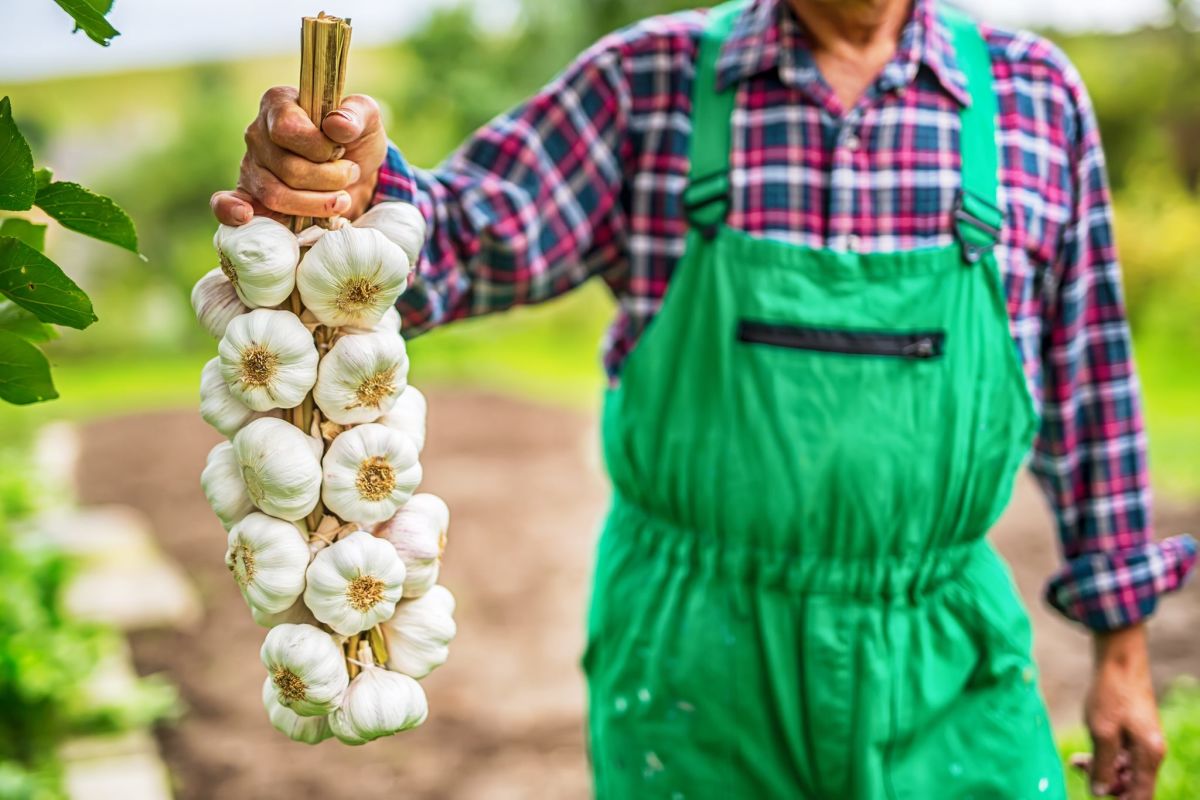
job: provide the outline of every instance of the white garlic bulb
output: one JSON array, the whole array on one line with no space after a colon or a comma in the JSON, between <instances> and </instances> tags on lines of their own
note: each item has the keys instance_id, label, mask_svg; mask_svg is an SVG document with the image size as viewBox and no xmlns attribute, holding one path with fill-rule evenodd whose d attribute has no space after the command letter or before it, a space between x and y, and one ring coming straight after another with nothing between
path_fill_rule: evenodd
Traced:
<instances>
[{"instance_id":1,"label":"white garlic bulb","mask_svg":"<svg viewBox=\"0 0 1200 800\"><path fill-rule=\"evenodd\" d=\"M381 417L377 422L404 434L411 439L419 455L423 448L426 437L426 425L427 403L425 396L414 386L409 385L403 392L391 410Z\"/></svg>"},{"instance_id":2,"label":"white garlic bulb","mask_svg":"<svg viewBox=\"0 0 1200 800\"><path fill-rule=\"evenodd\" d=\"M263 418L251 422L234 436L233 446L247 491L253 503L269 515L288 521L302 520L315 508L321 493L321 466L317 454L320 443L283 420Z\"/></svg>"},{"instance_id":3,"label":"white garlic bulb","mask_svg":"<svg viewBox=\"0 0 1200 800\"><path fill-rule=\"evenodd\" d=\"M255 607L250 608L252 617L255 623L262 627L272 628L282 624L307 624L316 627L320 624L300 598L293 605L281 612L273 613L263 611Z\"/></svg>"},{"instance_id":4,"label":"white garlic bulb","mask_svg":"<svg viewBox=\"0 0 1200 800\"><path fill-rule=\"evenodd\" d=\"M402 329L402 318L399 312L395 306L389 306L380 320L372 329L373 332L392 332L399 333Z\"/></svg>"},{"instance_id":5,"label":"white garlic bulb","mask_svg":"<svg viewBox=\"0 0 1200 800\"><path fill-rule=\"evenodd\" d=\"M373 531L376 536L392 544L405 565L406 573L403 593L405 598L414 598L423 595L437 582L442 554L445 548L449 523L449 510L444 502L436 496L428 493L415 495L391 519L378 525Z\"/></svg>"},{"instance_id":6,"label":"white garlic bulb","mask_svg":"<svg viewBox=\"0 0 1200 800\"><path fill-rule=\"evenodd\" d=\"M353 326L343 326L340 330L346 334L375 333L381 333L385 332L394 334L400 332L402 328L402 319L399 312L394 305L389 307L379 321L372 326L360 328ZM311 315L306 310L305 315Z\"/></svg>"},{"instance_id":7,"label":"white garlic bulb","mask_svg":"<svg viewBox=\"0 0 1200 800\"><path fill-rule=\"evenodd\" d=\"M411 677L372 665L367 667L350 682L340 705L329 717L330 728L340 741L346 744L357 745L417 727L424 722L428 714L427 698L421 686Z\"/></svg>"},{"instance_id":8,"label":"white garlic bulb","mask_svg":"<svg viewBox=\"0 0 1200 800\"><path fill-rule=\"evenodd\" d=\"M286 311L258 309L230 321L218 348L221 372L232 395L249 408L259 412L279 408L293 408L302 402L315 383L319 357L311 334L296 316Z\"/></svg>"},{"instance_id":9,"label":"white garlic bulb","mask_svg":"<svg viewBox=\"0 0 1200 800\"><path fill-rule=\"evenodd\" d=\"M260 652L262 662L266 668L277 702L301 716L310 717L328 714L339 706L349 681L342 649L330 634L310 625L282 624L269 630Z\"/></svg>"},{"instance_id":10,"label":"white garlic bulb","mask_svg":"<svg viewBox=\"0 0 1200 800\"><path fill-rule=\"evenodd\" d=\"M249 607L265 613L280 613L290 608L305 590L305 572L309 562L309 549L305 537L295 525L255 511L231 527L225 561Z\"/></svg>"},{"instance_id":11,"label":"white garlic bulb","mask_svg":"<svg viewBox=\"0 0 1200 800\"><path fill-rule=\"evenodd\" d=\"M404 565L390 544L364 531L357 531L316 553L307 571L304 601L316 618L340 634L347 636L366 630L391 617L400 598L405 577Z\"/></svg>"},{"instance_id":12,"label":"white garlic bulb","mask_svg":"<svg viewBox=\"0 0 1200 800\"><path fill-rule=\"evenodd\" d=\"M372 422L391 409L406 387L409 363L403 339L393 331L367 334L344 336L338 340L320 362L317 381L313 391L314 400L327 419L339 424L348 425Z\"/></svg>"},{"instance_id":13,"label":"white garlic bulb","mask_svg":"<svg viewBox=\"0 0 1200 800\"><path fill-rule=\"evenodd\" d=\"M258 413L248 408L231 393L222 375L219 358L214 357L204 367L201 374L200 391L200 416L210 425L226 437L231 437L242 427L251 420L257 417Z\"/></svg>"},{"instance_id":14,"label":"white garlic bulb","mask_svg":"<svg viewBox=\"0 0 1200 800\"><path fill-rule=\"evenodd\" d=\"M308 744L317 744L333 736L326 716L301 716L279 702L277 691L272 678L268 676L264 681L262 693L262 702L273 727L293 740Z\"/></svg>"},{"instance_id":15,"label":"white garlic bulb","mask_svg":"<svg viewBox=\"0 0 1200 800\"><path fill-rule=\"evenodd\" d=\"M369 328L376 325L406 287L409 270L409 261L403 250L375 229L348 226L324 234L303 258L297 273L297 283L304 306L323 324L332 327L352 326L358 328Z\"/></svg>"},{"instance_id":16,"label":"white garlic bulb","mask_svg":"<svg viewBox=\"0 0 1200 800\"><path fill-rule=\"evenodd\" d=\"M295 285L296 268L300 259L299 244L295 236L287 227L267 217L256 216L250 222L238 227L220 225L212 240L220 258L220 268L244 303L252 308L276 306L288 299Z\"/></svg>"},{"instance_id":17,"label":"white garlic bulb","mask_svg":"<svg viewBox=\"0 0 1200 800\"><path fill-rule=\"evenodd\" d=\"M222 442L213 448L208 455L205 467L201 475L201 485L207 500L224 527L227 531L236 523L255 510L254 506L247 492L232 445L228 442Z\"/></svg>"},{"instance_id":18,"label":"white garlic bulb","mask_svg":"<svg viewBox=\"0 0 1200 800\"><path fill-rule=\"evenodd\" d=\"M226 327L232 319L251 310L240 299L233 285L220 268L214 268L198 280L191 293L191 303L200 324L213 338L218 339L223 337Z\"/></svg>"},{"instance_id":19,"label":"white garlic bulb","mask_svg":"<svg viewBox=\"0 0 1200 800\"><path fill-rule=\"evenodd\" d=\"M413 599L406 599L400 602L393 617L382 626L387 645L388 657L387 668L419 679L424 677L447 661L449 645L457 631L453 617L455 602L451 593L444 586L434 586L423 596Z\"/></svg>"},{"instance_id":20,"label":"white garlic bulb","mask_svg":"<svg viewBox=\"0 0 1200 800\"><path fill-rule=\"evenodd\" d=\"M333 440L322 462L323 482L321 494L326 506L343 520L360 524L376 523L390 518L411 496L423 477L417 450L407 437L383 425L366 424L348 429Z\"/></svg>"},{"instance_id":21,"label":"white garlic bulb","mask_svg":"<svg viewBox=\"0 0 1200 800\"><path fill-rule=\"evenodd\" d=\"M426 221L420 210L414 205L400 201L392 201L375 205L353 223L357 227L364 227L377 229L393 242L403 249L411 265L416 265L422 250L426 235Z\"/></svg>"}]
</instances>

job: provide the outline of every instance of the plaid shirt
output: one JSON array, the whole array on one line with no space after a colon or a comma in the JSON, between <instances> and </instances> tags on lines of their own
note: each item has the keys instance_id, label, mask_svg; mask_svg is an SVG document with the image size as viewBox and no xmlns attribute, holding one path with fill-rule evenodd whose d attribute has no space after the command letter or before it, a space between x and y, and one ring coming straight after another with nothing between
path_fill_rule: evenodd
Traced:
<instances>
[{"instance_id":1,"label":"plaid shirt","mask_svg":"<svg viewBox=\"0 0 1200 800\"><path fill-rule=\"evenodd\" d=\"M601 40L533 99L484 127L434 171L413 169L393 146L379 177L377 199L415 202L430 222L430 233L415 283L399 303L410 336L460 318L551 299L598 275L612 289L620 308L605 344L605 366L616 381L622 362L660 306L686 239L681 194L687 183L693 67L706 11L653 18ZM1179 588L1195 559L1195 542L1185 537L1155 543L1151 535L1145 434L1113 239L1109 193L1097 125L1081 78L1058 49L1036 36L986 28L1000 106L1001 202L1009 218L997 255L1006 279L1011 329L1044 420L1031 463L1056 512L1065 564L1046 587L1051 605L1098 631L1124 627L1152 614L1160 594ZM970 97L933 0L917 0L894 57L855 107L845 110L818 72L804 31L782 0L752 0L726 43L718 65L718 85L737 87L732 139L732 227L808 247L876 252L947 245L951 240L950 211L960 182L959 109Z\"/></svg>"}]
</instances>

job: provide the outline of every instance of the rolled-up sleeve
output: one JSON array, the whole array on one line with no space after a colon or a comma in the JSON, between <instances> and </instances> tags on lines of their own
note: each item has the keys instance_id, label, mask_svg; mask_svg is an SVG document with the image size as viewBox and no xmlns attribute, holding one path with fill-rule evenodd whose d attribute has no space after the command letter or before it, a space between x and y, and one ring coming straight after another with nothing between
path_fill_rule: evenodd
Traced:
<instances>
[{"instance_id":1,"label":"rolled-up sleeve","mask_svg":"<svg viewBox=\"0 0 1200 800\"><path fill-rule=\"evenodd\" d=\"M1055 510L1065 564L1050 580L1045 593L1050 604L1069 618L1100 632L1131 626L1152 614L1162 596L1181 587L1196 562L1196 542L1188 535L1156 541L1151 529L1151 501L1141 398L1132 353L1113 232L1111 201L1099 132L1088 97L1077 74L1071 76L1077 112L1071 120L1076 207L1063 237L1059 260L1053 270L1044 323L1043 357L1043 424L1031 464Z\"/></svg>"},{"instance_id":2,"label":"rolled-up sleeve","mask_svg":"<svg viewBox=\"0 0 1200 800\"><path fill-rule=\"evenodd\" d=\"M600 42L527 103L487 124L435 170L413 168L392 145L380 174L374 202L399 199L415 204L425 216L430 230L414 282L398 303L408 337L450 321L550 299L584 283L590 277L621 265L624 251L624 224L620 200L623 183L622 152L630 96L618 49L613 39Z\"/></svg>"}]
</instances>

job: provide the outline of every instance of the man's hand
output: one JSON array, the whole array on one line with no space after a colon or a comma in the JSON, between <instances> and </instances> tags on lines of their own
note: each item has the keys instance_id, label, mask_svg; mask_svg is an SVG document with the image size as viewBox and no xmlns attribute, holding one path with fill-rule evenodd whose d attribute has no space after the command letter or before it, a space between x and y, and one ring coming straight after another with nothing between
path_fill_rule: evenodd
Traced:
<instances>
[{"instance_id":1,"label":"man's hand","mask_svg":"<svg viewBox=\"0 0 1200 800\"><path fill-rule=\"evenodd\" d=\"M1093 741L1094 755L1072 758L1073 765L1089 771L1093 796L1116 797L1122 800L1153 800L1158 769L1165 755L1165 744L1151 681L1145 630L1141 625L1096 637L1095 676L1086 702L1085 717Z\"/></svg>"},{"instance_id":2,"label":"man's hand","mask_svg":"<svg viewBox=\"0 0 1200 800\"><path fill-rule=\"evenodd\" d=\"M369 204L388 145L376 102L363 94L346 97L339 108L326 115L319 129L297 103L298 92L290 87L275 87L263 94L258 115L245 132L246 149L236 190L217 192L211 199L212 210L221 223L237 226L249 221L253 215L327 217L338 215L352 219L363 213Z\"/></svg>"}]
</instances>

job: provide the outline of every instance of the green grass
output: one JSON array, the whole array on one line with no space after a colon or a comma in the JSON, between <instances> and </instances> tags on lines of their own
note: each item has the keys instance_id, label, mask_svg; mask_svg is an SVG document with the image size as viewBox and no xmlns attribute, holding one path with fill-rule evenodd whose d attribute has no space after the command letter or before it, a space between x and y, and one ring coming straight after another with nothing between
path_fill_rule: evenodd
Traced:
<instances>
[{"instance_id":1,"label":"green grass","mask_svg":"<svg viewBox=\"0 0 1200 800\"><path fill-rule=\"evenodd\" d=\"M593 283L555 302L481 319L461 322L414 340L409 345L412 367L411 380L417 384L464 385L517 395L550 404L583 409L596 409L605 381L600 362L600 341L612 314L612 302L602 285Z\"/></svg>"},{"instance_id":2,"label":"green grass","mask_svg":"<svg viewBox=\"0 0 1200 800\"><path fill-rule=\"evenodd\" d=\"M1169 753L1161 771L1155 800L1196 800L1200 795L1200 683L1193 679L1182 679L1169 694L1162 708L1162 715ZM1065 761L1073 752L1090 752L1090 743L1085 731L1075 730L1060 737L1060 750ZM1070 800L1084 800L1091 797L1084 777L1076 770L1068 769L1068 787Z\"/></svg>"}]
</instances>

